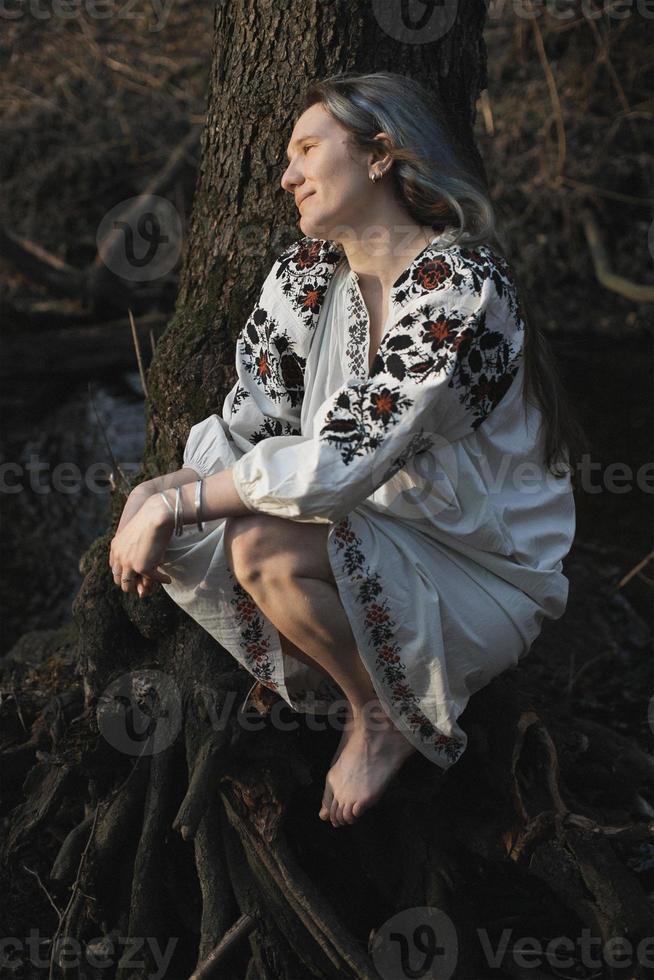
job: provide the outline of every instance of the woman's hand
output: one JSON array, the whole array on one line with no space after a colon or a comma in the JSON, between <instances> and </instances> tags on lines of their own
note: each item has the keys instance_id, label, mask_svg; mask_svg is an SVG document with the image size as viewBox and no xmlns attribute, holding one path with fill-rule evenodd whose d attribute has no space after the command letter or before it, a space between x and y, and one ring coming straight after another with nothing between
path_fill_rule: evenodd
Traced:
<instances>
[{"instance_id":1,"label":"woman's hand","mask_svg":"<svg viewBox=\"0 0 654 980\"><path fill-rule=\"evenodd\" d=\"M140 509L148 498L157 492L151 481L146 481L132 489L126 501L117 527L116 534L125 526Z\"/></svg>"},{"instance_id":2,"label":"woman's hand","mask_svg":"<svg viewBox=\"0 0 654 980\"><path fill-rule=\"evenodd\" d=\"M138 593L143 598L157 581L169 583L172 579L164 572L158 570L158 564L162 561L174 528L174 517L158 494L150 494L139 505L134 515L119 526L110 546L109 563L111 567L115 584L120 586L122 591Z\"/></svg>"}]
</instances>

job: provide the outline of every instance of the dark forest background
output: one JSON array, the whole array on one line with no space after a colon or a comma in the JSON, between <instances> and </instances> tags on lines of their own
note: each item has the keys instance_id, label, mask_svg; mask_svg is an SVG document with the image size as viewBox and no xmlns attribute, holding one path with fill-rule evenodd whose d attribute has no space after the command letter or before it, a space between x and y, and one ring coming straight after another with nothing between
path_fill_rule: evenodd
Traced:
<instances>
[{"instance_id":1,"label":"dark forest background","mask_svg":"<svg viewBox=\"0 0 654 980\"><path fill-rule=\"evenodd\" d=\"M0 299L2 324L0 486L0 653L6 668L0 681L0 714L13 742L74 673L75 628L70 609L83 581L82 555L110 524L112 491L139 468L146 435L144 384L150 359L172 316L198 173L212 55L215 3L179 0L166 9L147 8L109 19L36 15L2 16L0 116ZM547 334L591 449L577 478L577 539L568 564L572 582L569 610L551 629L549 646L533 653L526 667L544 702L559 702L580 718L601 722L653 753L651 637L654 626L654 387L652 383L654 320L654 67L652 59L654 21L635 6L622 17L569 5L570 16L553 16L539 6L534 17L525 16L521 4L490 4L484 35L488 53L487 84L478 100L475 131L510 258L515 267L532 316ZM124 299L105 278L97 246L109 215L146 189L169 203L178 216L178 237L170 247L179 256L150 281L125 284L134 318L124 318ZM599 624L592 609L599 588L604 619ZM654 856L649 855L650 889Z\"/></svg>"}]
</instances>

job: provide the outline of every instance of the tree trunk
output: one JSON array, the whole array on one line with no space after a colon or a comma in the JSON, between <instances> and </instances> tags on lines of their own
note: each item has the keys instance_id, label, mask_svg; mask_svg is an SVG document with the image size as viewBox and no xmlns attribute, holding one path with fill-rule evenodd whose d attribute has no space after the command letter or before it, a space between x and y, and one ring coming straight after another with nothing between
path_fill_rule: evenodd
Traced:
<instances>
[{"instance_id":1,"label":"tree trunk","mask_svg":"<svg viewBox=\"0 0 654 980\"><path fill-rule=\"evenodd\" d=\"M63 840L48 883L63 914L59 938L132 937L116 975L123 979L156 973L155 939L163 951L172 940L170 977L213 976L235 980L424 976L483 977L488 969L480 928L494 949L505 926L522 935L579 935L583 926L602 940L625 935L635 944L646 935L651 911L641 884L614 846L651 841L651 826L629 823L637 786L652 778L651 759L623 738L538 708L515 683L521 672L511 670L474 696L460 720L469 737L466 754L445 776L418 753L411 757L378 805L353 827L335 830L317 818L327 767L339 735L334 729L317 732L299 715L292 734L270 725L271 692L254 692L264 728L249 733L234 716L252 678L160 590L145 602L116 590L107 564L108 547L125 500L115 492L113 525L83 556L84 583L76 599L78 699L53 699L28 738L6 755L14 789L23 781L24 802L12 812L4 847L5 860L15 859L21 846L67 813L78 823ZM441 95L460 141L471 145L476 100L486 81L482 0L459 4L452 27L433 43L401 43L381 27L374 11L399 20L397 3L246 0L217 4L207 122L176 311L159 342L148 375L146 475L177 469L190 426L217 410L234 380L234 342L276 255L300 234L293 202L280 186L285 151L306 81L347 69L397 71L417 78ZM448 918L458 937L449 972L399 972L399 942L387 939L385 924L397 912L410 909L407 958L414 967L425 958L413 944L425 906ZM600 753L609 769L619 757L621 787L610 820L592 798L593 784L582 781L584 761ZM501 961L505 976L522 975L510 955ZM38 756L45 734L51 738L51 757ZM436 17L452 6L432 4Z\"/></svg>"}]
</instances>

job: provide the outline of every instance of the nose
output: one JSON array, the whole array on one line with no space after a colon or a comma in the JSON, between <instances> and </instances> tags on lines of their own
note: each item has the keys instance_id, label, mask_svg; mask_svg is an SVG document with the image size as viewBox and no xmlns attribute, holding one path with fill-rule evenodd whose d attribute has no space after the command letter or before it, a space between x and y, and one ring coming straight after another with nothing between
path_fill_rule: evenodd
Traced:
<instances>
[{"instance_id":1,"label":"nose","mask_svg":"<svg viewBox=\"0 0 654 980\"><path fill-rule=\"evenodd\" d=\"M281 185L284 190L292 194L294 194L296 187L302 182L303 178L294 168L294 164L289 163L281 178Z\"/></svg>"}]
</instances>

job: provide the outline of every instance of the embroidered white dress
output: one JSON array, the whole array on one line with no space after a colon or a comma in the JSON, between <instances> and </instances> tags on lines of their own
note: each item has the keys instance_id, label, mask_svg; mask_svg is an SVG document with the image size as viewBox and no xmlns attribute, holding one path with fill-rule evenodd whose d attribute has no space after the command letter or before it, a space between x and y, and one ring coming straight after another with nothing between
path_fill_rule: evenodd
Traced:
<instances>
[{"instance_id":1,"label":"embroidered white dress","mask_svg":"<svg viewBox=\"0 0 654 980\"><path fill-rule=\"evenodd\" d=\"M524 322L509 265L494 248L453 245L448 228L429 243L393 285L385 330L370 373L368 316L357 278L338 243L304 237L287 248L274 264L236 344L237 379L221 410L191 427L182 463L205 477L231 467L236 489L250 510L301 522L329 523L327 550L339 593L361 656L385 711L419 751L445 770L464 752L468 738L457 722L471 695L527 653L545 618L559 619L567 604L568 581L561 568L575 533L575 507L569 472L557 478L544 467L541 413L522 399ZM163 589L261 683L275 691L297 712L325 711L344 694L324 674L282 653L278 631L231 573L224 553L225 518L206 523L203 533L188 524L181 536L172 538L163 565L173 580Z\"/></svg>"}]
</instances>

